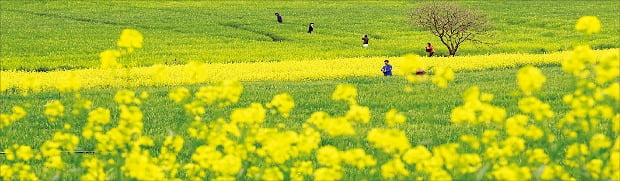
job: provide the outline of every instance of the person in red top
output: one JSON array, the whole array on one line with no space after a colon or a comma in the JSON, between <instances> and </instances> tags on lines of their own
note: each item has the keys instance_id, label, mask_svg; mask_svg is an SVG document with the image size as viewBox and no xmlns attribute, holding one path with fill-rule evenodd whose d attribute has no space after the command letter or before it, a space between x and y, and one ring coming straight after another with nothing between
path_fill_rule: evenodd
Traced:
<instances>
[{"instance_id":1,"label":"person in red top","mask_svg":"<svg viewBox=\"0 0 620 181\"><path fill-rule=\"evenodd\" d=\"M426 52L430 53L429 54L429 57L432 57L435 51L432 45L430 44L432 43L428 43L428 46L426 48Z\"/></svg>"}]
</instances>

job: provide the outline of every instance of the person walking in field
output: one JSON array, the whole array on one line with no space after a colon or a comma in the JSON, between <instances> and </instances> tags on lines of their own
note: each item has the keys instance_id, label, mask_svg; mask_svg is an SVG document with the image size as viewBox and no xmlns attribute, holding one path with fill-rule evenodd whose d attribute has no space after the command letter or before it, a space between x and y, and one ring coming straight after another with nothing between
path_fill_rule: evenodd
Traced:
<instances>
[{"instance_id":1,"label":"person walking in field","mask_svg":"<svg viewBox=\"0 0 620 181\"><path fill-rule=\"evenodd\" d=\"M435 52L435 51L432 45L430 44L432 43L428 43L428 44L426 48L426 52L430 53L429 54L429 57L432 57Z\"/></svg>"},{"instance_id":2,"label":"person walking in field","mask_svg":"<svg viewBox=\"0 0 620 181\"><path fill-rule=\"evenodd\" d=\"M314 29L314 23L310 23L308 28L308 32L309 34L313 33Z\"/></svg>"},{"instance_id":3,"label":"person walking in field","mask_svg":"<svg viewBox=\"0 0 620 181\"><path fill-rule=\"evenodd\" d=\"M384 60L385 65L382 67L381 71L383 72L384 76L392 76L392 67L389 63L389 60Z\"/></svg>"},{"instance_id":4,"label":"person walking in field","mask_svg":"<svg viewBox=\"0 0 620 181\"><path fill-rule=\"evenodd\" d=\"M282 17L279 13L275 13L275 15L277 18L278 23L283 23L283 21Z\"/></svg>"},{"instance_id":5,"label":"person walking in field","mask_svg":"<svg viewBox=\"0 0 620 181\"><path fill-rule=\"evenodd\" d=\"M364 48L368 47L368 44L369 40L368 35L364 35L362 39L363 41L363 46Z\"/></svg>"}]
</instances>

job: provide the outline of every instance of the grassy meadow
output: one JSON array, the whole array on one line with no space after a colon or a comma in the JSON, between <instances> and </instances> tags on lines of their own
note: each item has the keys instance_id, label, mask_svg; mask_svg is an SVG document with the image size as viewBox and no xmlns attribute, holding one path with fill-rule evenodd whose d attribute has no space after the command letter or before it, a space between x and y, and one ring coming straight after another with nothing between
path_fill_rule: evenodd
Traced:
<instances>
[{"instance_id":1,"label":"grassy meadow","mask_svg":"<svg viewBox=\"0 0 620 181\"><path fill-rule=\"evenodd\" d=\"M504 107L511 112L518 112L517 103L520 97L516 78L517 68L478 71L468 71L456 74L456 78L449 89L441 89L430 83L415 84L411 93L403 88L411 84L399 77L355 77L343 79L312 81L261 81L243 82L244 88L239 104L215 113L229 115L232 108L247 107L251 102L268 103L275 94L286 92L290 93L296 104L290 118L285 119L272 116L265 122L265 126L275 126L280 123L286 124L285 129L300 130L302 125L311 113L318 111L324 111L334 115L344 115L347 106L344 102L331 101L331 95L338 84L354 84L358 89L360 105L367 106L372 110L370 124L356 126L357 132L366 133L372 128L383 125L385 113L394 107L408 117L407 124L397 126L400 129L405 130L412 143L429 146L458 141L460 135L478 132L482 128L457 125L450 122L450 111L463 103L461 93L473 85L479 86L482 91L496 95L491 104ZM13 123L20 126L11 127L0 132L0 147L5 148L15 144L39 147L66 123L71 125L70 133L80 135L88 116L83 113L49 123L43 113L44 105L51 100L59 100L66 104L70 104L74 95L57 92L43 92L24 97L13 94L2 95L1 100L10 100L9 104L3 104L0 108L5 112L15 105L29 105L28 109L32 110L22 122ZM168 99L167 95L173 87L146 87L132 89L138 93L149 92L149 98L143 101L144 125L144 134L151 136L158 146L169 134L177 134L186 137L191 121L181 106ZM561 114L566 112L568 108L562 102L562 96L573 88L569 75L552 65L542 68L544 74L548 76L548 82L538 96L551 105L556 113ZM109 107L112 115L118 115L119 111L115 102L111 99L120 88L104 88L81 91L80 93L83 98L93 101L93 107ZM324 139L320 145L333 145L341 149L365 146L364 136L345 136ZM71 171L61 176L67 179L78 179L80 173L86 171L74 162ZM95 150L95 142L86 140L78 145L77 150ZM183 150L190 151L203 144L199 141L186 143ZM180 152L180 163L189 163L190 152ZM370 172L356 172L348 178L361 179ZM215 120L218 114L207 114L206 120ZM193 92L203 85L192 85L188 87ZM67 159L78 159L73 156L69 155ZM112 116L113 120L118 120L117 116ZM112 121L111 124L118 124L118 121ZM112 175L111 180L118 179Z\"/></svg>"},{"instance_id":2,"label":"grassy meadow","mask_svg":"<svg viewBox=\"0 0 620 181\"><path fill-rule=\"evenodd\" d=\"M620 180L620 23L618 19L620 3L613 1L455 1L462 7L476 9L488 15L495 36L489 38L491 47L465 43L454 57L446 57L447 51L435 36L410 24L406 13L423 2L395 1L294 1L289 2L227 1L0 1L0 180L359 180ZM394 77L383 77L379 69L388 58L394 69ZM431 41L438 52L435 57L425 57L424 45ZM361 38L366 33L370 38L370 46L362 49ZM309 22L315 22L315 34L306 34ZM275 11L283 16L284 24L276 23ZM93 151L85 155L73 151ZM584 29L595 33L584 35ZM422 69L425 75L416 75Z\"/></svg>"},{"instance_id":3,"label":"grassy meadow","mask_svg":"<svg viewBox=\"0 0 620 181\"><path fill-rule=\"evenodd\" d=\"M383 56L396 57L410 53L423 55L426 42L434 43L439 57L449 54L437 38L409 24L406 14L419 3L401 1L361 2L350 1L328 2L324 1L308 2L252 2L242 1L220 2L161 2L155 3L140 1L131 2L121 1L104 2L72 1L2 1L0 5L2 28L0 34L2 45L2 62L0 70L34 70L43 71L57 69L90 68L99 66L98 53L115 46L114 41L123 28L133 28L143 33L145 45L141 51L123 60L131 65L144 66L167 63L172 64L194 61L205 62L270 62L300 60L316 60ZM477 46L473 44L464 44L457 55L481 55L499 53L545 53L569 50L577 44L589 43L596 49L615 48L620 47L620 38L616 35L620 28L616 15L620 8L615 1L566 1L539 1L534 5L528 1L507 1L499 3L492 1L461 1L462 6L477 9L487 14L494 28L495 37L489 39L493 46ZM573 30L575 20L584 15L598 16L603 24L602 33L586 38ZM371 48L363 49L361 45L361 36L369 34ZM315 33L309 36L306 32L309 22L315 22ZM274 12L282 14L285 23L279 25L275 20Z\"/></svg>"}]
</instances>

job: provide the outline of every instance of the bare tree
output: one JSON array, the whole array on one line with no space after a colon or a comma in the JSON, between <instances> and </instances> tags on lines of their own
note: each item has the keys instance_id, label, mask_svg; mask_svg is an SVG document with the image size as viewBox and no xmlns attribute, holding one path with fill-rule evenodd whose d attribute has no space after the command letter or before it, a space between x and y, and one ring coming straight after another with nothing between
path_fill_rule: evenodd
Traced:
<instances>
[{"instance_id":1,"label":"bare tree","mask_svg":"<svg viewBox=\"0 0 620 181\"><path fill-rule=\"evenodd\" d=\"M413 9L409 15L412 23L426 30L428 30L434 35L440 38L441 42L447 47L451 56L454 56L463 42L468 41L475 43L489 44L481 39L481 38L489 35L489 30L488 21L485 14L472 10L463 8L448 2L436 2L426 3L417 8Z\"/></svg>"}]
</instances>

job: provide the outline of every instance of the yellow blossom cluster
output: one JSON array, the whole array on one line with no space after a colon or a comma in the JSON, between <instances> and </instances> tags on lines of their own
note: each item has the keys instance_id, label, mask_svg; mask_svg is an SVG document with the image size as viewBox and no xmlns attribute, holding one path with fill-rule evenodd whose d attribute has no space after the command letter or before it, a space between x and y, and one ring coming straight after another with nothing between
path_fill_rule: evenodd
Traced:
<instances>
[{"instance_id":1,"label":"yellow blossom cluster","mask_svg":"<svg viewBox=\"0 0 620 181\"><path fill-rule=\"evenodd\" d=\"M587 34L590 34L599 32L601 28L600 20L595 16L582 16L577 22L575 26L575 29L579 31L584 31L586 35Z\"/></svg>"},{"instance_id":2,"label":"yellow blossom cluster","mask_svg":"<svg viewBox=\"0 0 620 181\"><path fill-rule=\"evenodd\" d=\"M492 122L500 123L503 122L506 116L506 110L503 108L491 105L490 103L493 99L493 95L486 93L481 93L477 86L473 86L466 90L463 95L464 105L456 107L452 110L451 117L451 121L457 124L465 123L475 125L480 123L484 123L488 124Z\"/></svg>"},{"instance_id":3,"label":"yellow blossom cluster","mask_svg":"<svg viewBox=\"0 0 620 181\"><path fill-rule=\"evenodd\" d=\"M133 29L124 29L121 34L120 38L117 42L117 46L121 49L116 50L112 49L106 50L100 53L99 55L101 62L101 68L121 68L122 64L117 60L122 56L128 53L132 53L135 48L142 48L143 38L142 34L138 31Z\"/></svg>"},{"instance_id":4,"label":"yellow blossom cluster","mask_svg":"<svg viewBox=\"0 0 620 181\"><path fill-rule=\"evenodd\" d=\"M272 113L276 111L282 115L282 117L287 118L289 117L290 113L295 106L295 104L291 95L287 93L283 93L275 96L274 96L273 100L266 105L267 108L275 108L275 110L272 110Z\"/></svg>"},{"instance_id":5,"label":"yellow blossom cluster","mask_svg":"<svg viewBox=\"0 0 620 181\"><path fill-rule=\"evenodd\" d=\"M25 116L26 116L26 112L25 109L19 106L13 106L12 111L13 111L11 114L3 113L0 114L0 129L4 127L9 126L11 123L21 119Z\"/></svg>"}]
</instances>

